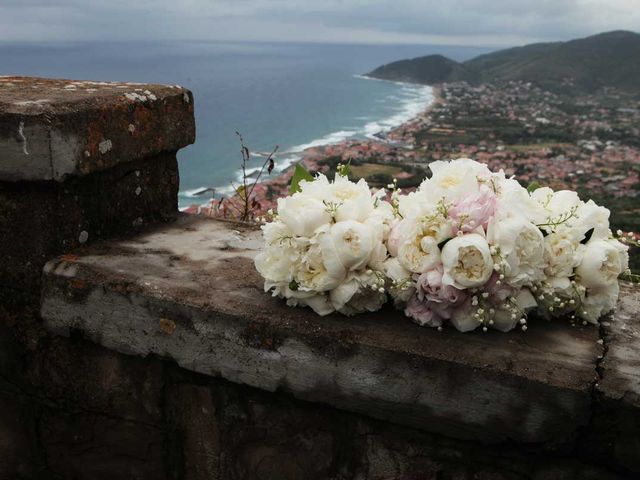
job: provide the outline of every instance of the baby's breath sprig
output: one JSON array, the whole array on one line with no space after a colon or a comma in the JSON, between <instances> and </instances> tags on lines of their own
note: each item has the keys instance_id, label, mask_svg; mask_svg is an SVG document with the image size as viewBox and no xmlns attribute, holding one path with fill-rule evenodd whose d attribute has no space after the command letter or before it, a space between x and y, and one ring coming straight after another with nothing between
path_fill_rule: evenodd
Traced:
<instances>
[{"instance_id":1,"label":"baby's breath sprig","mask_svg":"<svg viewBox=\"0 0 640 480\"><path fill-rule=\"evenodd\" d=\"M620 242L630 246L636 247L640 247L640 241L636 239L636 234L633 232L626 232L626 233L621 230L617 230L615 237Z\"/></svg>"},{"instance_id":2,"label":"baby's breath sprig","mask_svg":"<svg viewBox=\"0 0 640 480\"><path fill-rule=\"evenodd\" d=\"M414 286L414 282L411 277L407 277L402 279L396 280L389 279L390 281L390 289L397 291L404 291L408 290Z\"/></svg>"},{"instance_id":3,"label":"baby's breath sprig","mask_svg":"<svg viewBox=\"0 0 640 480\"><path fill-rule=\"evenodd\" d=\"M329 201L323 200L323 204L326 206L325 210L334 220L337 213L337 211L342 205L342 203L331 202Z\"/></svg>"},{"instance_id":4,"label":"baby's breath sprig","mask_svg":"<svg viewBox=\"0 0 640 480\"><path fill-rule=\"evenodd\" d=\"M522 331L527 331L528 327L527 322L528 318L527 313L518 306L516 299L512 297L508 297L505 302L507 310L511 312L511 320L518 320L518 322L521 326Z\"/></svg>"},{"instance_id":5,"label":"baby's breath sprig","mask_svg":"<svg viewBox=\"0 0 640 480\"><path fill-rule=\"evenodd\" d=\"M436 208L438 212L438 213L443 216L441 217L448 218L448 208L446 204L445 199L443 196L438 202Z\"/></svg>"},{"instance_id":6,"label":"baby's breath sprig","mask_svg":"<svg viewBox=\"0 0 640 480\"><path fill-rule=\"evenodd\" d=\"M493 244L490 248L490 252L494 261L493 267L494 271L499 273L498 280L496 281L496 285L500 285L505 278L507 272L506 267L507 263L506 259L502 255L500 247Z\"/></svg>"},{"instance_id":7,"label":"baby's breath sprig","mask_svg":"<svg viewBox=\"0 0 640 480\"><path fill-rule=\"evenodd\" d=\"M361 287L369 288L381 294L385 293L386 275L385 277L384 273L376 270L368 269L365 273L374 277L372 282L365 284L361 283Z\"/></svg>"},{"instance_id":8,"label":"baby's breath sprig","mask_svg":"<svg viewBox=\"0 0 640 480\"><path fill-rule=\"evenodd\" d=\"M626 269L621 275L620 273L619 279L628 281L634 283L640 283L640 274L634 273L629 269Z\"/></svg>"},{"instance_id":9,"label":"baby's breath sprig","mask_svg":"<svg viewBox=\"0 0 640 480\"><path fill-rule=\"evenodd\" d=\"M289 235L290 236L282 236L277 238L277 240L280 244L281 245L285 245L283 244L288 243L291 247L294 237Z\"/></svg>"},{"instance_id":10,"label":"baby's breath sprig","mask_svg":"<svg viewBox=\"0 0 640 480\"><path fill-rule=\"evenodd\" d=\"M397 187L397 178L393 178L393 183L388 184L387 187L391 191L390 202L393 212L396 217L403 218L403 217L399 210L400 198L401 189Z\"/></svg>"},{"instance_id":11,"label":"baby's breath sprig","mask_svg":"<svg viewBox=\"0 0 640 480\"><path fill-rule=\"evenodd\" d=\"M585 291L584 287L574 280L571 280L571 293L567 295L555 291L553 287L545 282L541 282L532 286L531 290L537 301L538 307L550 317L560 317L565 315L569 316L571 326L575 326L578 314L583 313L582 308L582 301Z\"/></svg>"},{"instance_id":12,"label":"baby's breath sprig","mask_svg":"<svg viewBox=\"0 0 640 480\"><path fill-rule=\"evenodd\" d=\"M569 211L565 212L554 218L550 217L548 218L546 223L536 224L537 228L550 227L552 233L560 226L566 223L573 218L578 218L577 211L579 206L573 206Z\"/></svg>"},{"instance_id":13,"label":"baby's breath sprig","mask_svg":"<svg viewBox=\"0 0 640 480\"><path fill-rule=\"evenodd\" d=\"M337 175L344 177L348 177L348 176L350 172L351 160L349 160L346 164L340 163L338 163L336 167L336 171Z\"/></svg>"}]
</instances>

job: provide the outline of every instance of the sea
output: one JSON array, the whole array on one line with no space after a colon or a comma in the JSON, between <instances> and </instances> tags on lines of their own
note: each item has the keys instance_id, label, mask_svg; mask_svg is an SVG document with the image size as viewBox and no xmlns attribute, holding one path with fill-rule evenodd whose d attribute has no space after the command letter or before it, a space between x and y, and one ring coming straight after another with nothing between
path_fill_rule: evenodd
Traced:
<instances>
[{"instance_id":1,"label":"sea","mask_svg":"<svg viewBox=\"0 0 640 480\"><path fill-rule=\"evenodd\" d=\"M240 148L236 132L240 132L252 152L268 152L278 144L281 154L276 157L276 173L300 158L304 148L338 142L351 138L367 138L392 129L423 111L433 99L430 87L411 84L374 80L361 76L376 67L395 60L437 53L461 61L489 51L484 48L424 45L371 45L234 43L179 41L175 42L87 42L32 44L0 43L0 75L28 75L61 78L179 84L194 92L197 135L196 143L178 153L181 182L179 201L181 207L206 202L212 195L202 191L214 187L217 196L231 192L231 183L240 180ZM265 159L257 154L252 158L249 173Z\"/></svg>"}]
</instances>

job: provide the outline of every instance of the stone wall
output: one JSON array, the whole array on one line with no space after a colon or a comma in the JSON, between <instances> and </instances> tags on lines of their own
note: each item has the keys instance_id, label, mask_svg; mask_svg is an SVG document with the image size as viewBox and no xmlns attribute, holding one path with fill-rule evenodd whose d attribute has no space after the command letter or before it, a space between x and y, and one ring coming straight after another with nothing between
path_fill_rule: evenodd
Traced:
<instances>
[{"instance_id":1,"label":"stone wall","mask_svg":"<svg viewBox=\"0 0 640 480\"><path fill-rule=\"evenodd\" d=\"M390 309L362 318L318 317L303 309L290 309L263 293L251 259L259 245L258 232L244 225L180 216L175 209L178 184L175 151L194 140L193 95L182 87L1 77L0 82L0 353L0 479L408 479L633 478L639 471L640 397L638 290L625 285L617 315L597 328L531 322L528 333L461 334L417 328Z\"/></svg>"},{"instance_id":2,"label":"stone wall","mask_svg":"<svg viewBox=\"0 0 640 480\"><path fill-rule=\"evenodd\" d=\"M143 396L147 379L161 380L147 361L125 358L85 342L52 336L45 330L38 312L42 269L48 259L102 239L131 234L148 225L173 221L176 217L179 181L176 151L195 140L192 93L182 87L137 84L0 77L0 478L106 478L110 476L136 478L161 478L165 467L161 448L165 439L158 418L146 411Z\"/></svg>"}]
</instances>

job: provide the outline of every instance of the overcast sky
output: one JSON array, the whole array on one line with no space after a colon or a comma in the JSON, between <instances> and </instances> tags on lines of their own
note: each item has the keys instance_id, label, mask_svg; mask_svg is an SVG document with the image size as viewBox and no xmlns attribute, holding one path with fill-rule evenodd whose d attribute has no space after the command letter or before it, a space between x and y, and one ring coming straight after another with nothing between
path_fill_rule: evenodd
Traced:
<instances>
[{"instance_id":1,"label":"overcast sky","mask_svg":"<svg viewBox=\"0 0 640 480\"><path fill-rule=\"evenodd\" d=\"M16 42L31 41L123 40L165 40L280 41L390 44L394 43L466 45L499 47L541 41L569 39L615 29L640 31L640 0L314 0L0 0L0 41Z\"/></svg>"}]
</instances>

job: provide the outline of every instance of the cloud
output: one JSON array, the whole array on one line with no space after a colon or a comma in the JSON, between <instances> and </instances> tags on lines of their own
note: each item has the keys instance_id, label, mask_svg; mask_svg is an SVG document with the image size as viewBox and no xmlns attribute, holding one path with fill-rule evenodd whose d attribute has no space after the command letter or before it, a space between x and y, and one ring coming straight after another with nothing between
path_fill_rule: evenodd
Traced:
<instances>
[{"instance_id":1,"label":"cloud","mask_svg":"<svg viewBox=\"0 0 640 480\"><path fill-rule=\"evenodd\" d=\"M640 26L640 9L636 8L638 0L538 0L534 2L515 0L335 0L310 1L294 0L83 0L3 0L0 6L0 41L155 40L190 39L196 40L333 42L338 43L412 43L491 46L504 46L540 41L567 39L615 29L639 30Z\"/></svg>"}]
</instances>

